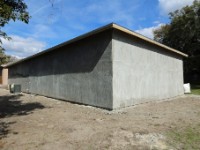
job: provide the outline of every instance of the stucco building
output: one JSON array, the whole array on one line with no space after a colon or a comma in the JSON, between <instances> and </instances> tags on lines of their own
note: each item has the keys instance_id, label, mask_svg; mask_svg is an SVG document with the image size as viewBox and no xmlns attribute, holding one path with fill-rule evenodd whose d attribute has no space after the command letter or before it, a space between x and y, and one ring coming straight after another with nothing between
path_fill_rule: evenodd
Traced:
<instances>
[{"instance_id":1,"label":"stucco building","mask_svg":"<svg viewBox=\"0 0 200 150\"><path fill-rule=\"evenodd\" d=\"M187 57L187 55L181 52L156 42L121 26L112 23L73 39L59 45L37 54L21 60L15 63L4 66L9 69L8 78L9 83L21 84L23 93L24 92L32 93L78 103L110 109L114 109L129 106L140 103L156 100L171 98L184 94L183 85L183 57Z\"/></svg>"}]
</instances>

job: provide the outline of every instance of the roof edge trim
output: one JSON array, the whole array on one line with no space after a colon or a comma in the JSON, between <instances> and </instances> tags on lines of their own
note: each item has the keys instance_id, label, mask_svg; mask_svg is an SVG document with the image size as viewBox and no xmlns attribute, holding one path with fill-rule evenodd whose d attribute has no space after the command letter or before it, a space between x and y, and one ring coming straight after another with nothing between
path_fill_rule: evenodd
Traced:
<instances>
[{"instance_id":1,"label":"roof edge trim","mask_svg":"<svg viewBox=\"0 0 200 150\"><path fill-rule=\"evenodd\" d=\"M113 24L113 28L117 29L121 31L134 36L146 41L150 43L161 47L168 50L176 53L185 57L188 57L188 55L177 50L173 48L172 48L160 43L146 37L137 33L126 28L120 26L116 24Z\"/></svg>"}]
</instances>

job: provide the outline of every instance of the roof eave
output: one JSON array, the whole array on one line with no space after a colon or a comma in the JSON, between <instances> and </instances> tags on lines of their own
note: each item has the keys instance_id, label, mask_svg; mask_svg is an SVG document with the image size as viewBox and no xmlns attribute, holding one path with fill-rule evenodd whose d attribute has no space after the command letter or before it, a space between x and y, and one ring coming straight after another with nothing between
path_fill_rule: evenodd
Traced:
<instances>
[{"instance_id":1,"label":"roof eave","mask_svg":"<svg viewBox=\"0 0 200 150\"><path fill-rule=\"evenodd\" d=\"M55 46L41 52L37 53L33 55L20 60L19 61L8 64L6 64L2 67L9 67L13 65L17 64L26 60L28 60L32 58L36 57L49 52L61 47L77 41L85 38L98 33L112 28L114 23L110 23L110 24L104 26L96 29L84 34L74 38L68 41L67 41Z\"/></svg>"},{"instance_id":2,"label":"roof eave","mask_svg":"<svg viewBox=\"0 0 200 150\"><path fill-rule=\"evenodd\" d=\"M114 28L121 31L134 36L141 39L146 41L152 44L156 45L165 49L172 52L176 53L185 57L188 57L188 55L177 50L172 48L160 43L146 37L137 33L126 28L120 26L116 24L113 24L113 28Z\"/></svg>"},{"instance_id":3,"label":"roof eave","mask_svg":"<svg viewBox=\"0 0 200 150\"><path fill-rule=\"evenodd\" d=\"M80 36L74 38L70 40L53 47L46 50L38 53L34 55L28 57L20 60L16 62L5 65L2 65L2 67L9 67L19 63L30 59L41 55L49 52L61 47L69 44L80 40L90 36L106 30L111 29L115 29L119 30L128 34L136 37L146 41L150 43L158 46L163 48L167 50L175 53L184 57L188 57L188 55L177 50L162 44L155 41L137 33L126 28L118 25L114 23L110 23L110 24L104 26L97 29L91 31Z\"/></svg>"}]
</instances>

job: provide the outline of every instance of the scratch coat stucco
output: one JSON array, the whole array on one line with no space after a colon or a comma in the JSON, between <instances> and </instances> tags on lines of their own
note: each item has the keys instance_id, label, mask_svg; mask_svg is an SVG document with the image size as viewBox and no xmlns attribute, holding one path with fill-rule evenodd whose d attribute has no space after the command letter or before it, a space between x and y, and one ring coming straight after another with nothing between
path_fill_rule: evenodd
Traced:
<instances>
[{"instance_id":1,"label":"scratch coat stucco","mask_svg":"<svg viewBox=\"0 0 200 150\"><path fill-rule=\"evenodd\" d=\"M22 85L22 91L46 96L65 100L78 103L86 104L103 108L112 109L112 73L111 50L111 31L103 32L99 34L61 48L48 54L49 55L43 55L33 59L20 63L9 68L9 84L14 83Z\"/></svg>"},{"instance_id":2,"label":"scratch coat stucco","mask_svg":"<svg viewBox=\"0 0 200 150\"><path fill-rule=\"evenodd\" d=\"M112 45L113 65L113 108L123 107L131 105L154 100L163 99L174 97L179 95L183 95L183 62L181 57L177 55L172 54L161 49L155 46L153 46L139 39L135 38L129 38L131 37L119 31L115 31L113 35Z\"/></svg>"},{"instance_id":3,"label":"scratch coat stucco","mask_svg":"<svg viewBox=\"0 0 200 150\"><path fill-rule=\"evenodd\" d=\"M177 52L170 51L153 43L149 43L139 38L123 32L119 30L107 27L106 29L97 33L81 38L77 41L73 40L66 45L62 45L53 50L19 62L9 66L9 84L14 83L22 85L22 91L46 96L73 102L100 107L108 109L115 109L149 101L169 98L181 95L183 94L183 65L182 56Z\"/></svg>"}]
</instances>

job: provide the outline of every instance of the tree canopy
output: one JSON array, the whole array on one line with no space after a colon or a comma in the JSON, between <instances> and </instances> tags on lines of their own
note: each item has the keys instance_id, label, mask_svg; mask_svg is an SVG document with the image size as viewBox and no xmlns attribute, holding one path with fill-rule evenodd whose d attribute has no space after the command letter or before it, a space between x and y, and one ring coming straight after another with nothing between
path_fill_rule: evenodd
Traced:
<instances>
[{"instance_id":1,"label":"tree canopy","mask_svg":"<svg viewBox=\"0 0 200 150\"><path fill-rule=\"evenodd\" d=\"M200 21L200 1L196 0L195 0L191 6L187 6L182 8L182 9L174 11L169 14L170 18L170 23L162 26L154 31L154 40L179 50L189 55L189 58L184 60L184 70L186 74L195 70L200 73Z\"/></svg>"},{"instance_id":2,"label":"tree canopy","mask_svg":"<svg viewBox=\"0 0 200 150\"><path fill-rule=\"evenodd\" d=\"M7 60L7 58L5 58L4 50L2 46L2 43L1 38L3 38L8 40L12 39L3 31L2 32L2 27L3 27L7 24L8 24L10 20L16 21L17 20L21 21L25 23L28 23L30 18L29 14L27 10L27 6L24 2L23 0L0 0L0 62L6 62L2 60Z\"/></svg>"}]
</instances>

